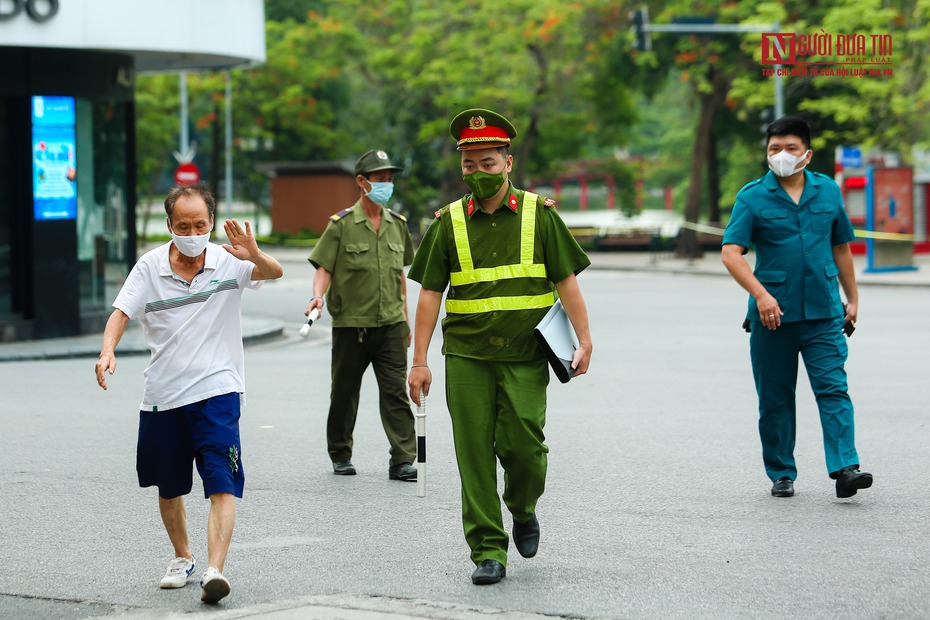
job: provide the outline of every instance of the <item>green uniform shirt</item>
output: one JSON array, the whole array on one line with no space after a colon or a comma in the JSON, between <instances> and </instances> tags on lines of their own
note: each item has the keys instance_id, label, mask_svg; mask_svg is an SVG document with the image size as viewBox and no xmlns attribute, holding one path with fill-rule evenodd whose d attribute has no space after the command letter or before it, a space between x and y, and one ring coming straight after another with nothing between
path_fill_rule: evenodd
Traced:
<instances>
[{"instance_id":1,"label":"green uniform shirt","mask_svg":"<svg viewBox=\"0 0 930 620\"><path fill-rule=\"evenodd\" d=\"M380 230L376 232L362 205L358 202L352 207L332 216L328 225L309 258L314 267L325 269L333 275L325 297L334 327L376 327L405 321L405 303L401 289L404 266L411 264L414 254L412 239L403 216L382 207Z\"/></svg>"},{"instance_id":2,"label":"green uniform shirt","mask_svg":"<svg viewBox=\"0 0 930 620\"><path fill-rule=\"evenodd\" d=\"M543 356L533 335L533 329L546 313L548 308L447 315L443 320L443 354L494 361L528 361ZM465 209L469 243L475 269L520 263L520 238L521 218L518 211L522 204L524 191L512 187L503 204L492 215L485 212L471 195L467 195L453 207ZM553 207L554 201L539 196L537 203L534 263L545 265L548 282L557 283L570 275L579 273L591 263ZM407 276L429 290L443 293L449 284L451 271L460 269L454 242L451 218L446 207L439 211L424 237ZM520 289L518 280L470 284L474 287L487 287L487 296L528 294ZM455 287L448 294L454 298Z\"/></svg>"}]
</instances>

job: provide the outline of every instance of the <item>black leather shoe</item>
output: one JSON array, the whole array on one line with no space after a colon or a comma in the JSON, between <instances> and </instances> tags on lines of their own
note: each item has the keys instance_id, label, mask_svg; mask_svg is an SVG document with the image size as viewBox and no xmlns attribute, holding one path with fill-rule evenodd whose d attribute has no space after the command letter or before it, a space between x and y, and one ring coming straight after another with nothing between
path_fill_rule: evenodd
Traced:
<instances>
[{"instance_id":1,"label":"black leather shoe","mask_svg":"<svg viewBox=\"0 0 930 620\"><path fill-rule=\"evenodd\" d=\"M343 461L339 462L333 462L333 466L334 474L339 475L356 475L356 470L351 461Z\"/></svg>"},{"instance_id":2,"label":"black leather shoe","mask_svg":"<svg viewBox=\"0 0 930 620\"><path fill-rule=\"evenodd\" d=\"M783 477L774 482L771 491L772 496L779 497L792 497L794 493L793 481L787 477Z\"/></svg>"},{"instance_id":3,"label":"black leather shoe","mask_svg":"<svg viewBox=\"0 0 930 620\"><path fill-rule=\"evenodd\" d=\"M417 469L410 463L401 463L389 467L389 480L413 481L417 481Z\"/></svg>"},{"instance_id":4,"label":"black leather shoe","mask_svg":"<svg viewBox=\"0 0 930 620\"><path fill-rule=\"evenodd\" d=\"M512 536L515 546L522 557L527 558L531 558L535 556L538 550L540 531L538 520L534 514L530 521L521 524L514 519Z\"/></svg>"},{"instance_id":5,"label":"black leather shoe","mask_svg":"<svg viewBox=\"0 0 930 620\"><path fill-rule=\"evenodd\" d=\"M495 560L484 560L475 570L472 575L473 584L478 585L488 585L500 582L506 575L506 569L501 563Z\"/></svg>"},{"instance_id":6,"label":"black leather shoe","mask_svg":"<svg viewBox=\"0 0 930 620\"><path fill-rule=\"evenodd\" d=\"M867 472L859 472L859 465L853 465L842 469L834 474L836 481L836 496L839 498L846 498L854 496L859 489L866 489L872 486L873 480L872 474Z\"/></svg>"}]
</instances>

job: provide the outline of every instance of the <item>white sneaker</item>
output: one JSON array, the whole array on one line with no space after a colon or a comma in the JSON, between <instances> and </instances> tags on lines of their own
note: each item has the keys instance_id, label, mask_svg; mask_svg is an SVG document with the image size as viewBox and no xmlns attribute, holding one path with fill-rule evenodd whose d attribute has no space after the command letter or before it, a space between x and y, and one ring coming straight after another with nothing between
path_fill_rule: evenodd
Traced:
<instances>
[{"instance_id":1,"label":"white sneaker","mask_svg":"<svg viewBox=\"0 0 930 620\"><path fill-rule=\"evenodd\" d=\"M212 604L216 603L229 594L231 590L230 582L214 567L208 567L201 577L201 585L202 589L201 598L203 602Z\"/></svg>"},{"instance_id":2,"label":"white sneaker","mask_svg":"<svg viewBox=\"0 0 930 620\"><path fill-rule=\"evenodd\" d=\"M187 583L188 577L193 573L196 563L194 558L177 557L170 563L165 575L160 581L159 586L164 589L184 587Z\"/></svg>"}]
</instances>

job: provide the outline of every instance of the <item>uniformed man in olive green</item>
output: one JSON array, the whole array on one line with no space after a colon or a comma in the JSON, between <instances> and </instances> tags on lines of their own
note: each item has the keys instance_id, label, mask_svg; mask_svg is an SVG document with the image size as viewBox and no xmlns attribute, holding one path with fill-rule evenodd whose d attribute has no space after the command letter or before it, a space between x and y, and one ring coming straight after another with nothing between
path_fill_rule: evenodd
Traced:
<instances>
[{"instance_id":1,"label":"uniformed man in olive green","mask_svg":"<svg viewBox=\"0 0 930 620\"><path fill-rule=\"evenodd\" d=\"M362 377L369 364L373 366L380 393L379 401L381 420L390 444L389 480L416 481L417 470L412 464L417 453L414 421L406 391L407 352L411 336L407 316L405 266L410 265L415 253L405 216L384 207L393 194L393 174L401 171L383 150L370 150L360 157L354 170L360 193L358 202L333 216L309 258L316 271L313 286L313 296L306 309L307 316L315 308L322 310L324 292L332 321L332 385L327 427L328 452L336 475L356 475L356 470L351 461Z\"/></svg>"},{"instance_id":2,"label":"uniformed man in olive green","mask_svg":"<svg viewBox=\"0 0 930 620\"><path fill-rule=\"evenodd\" d=\"M461 480L464 534L476 566L471 579L477 585L497 583L505 576L509 543L497 490L497 460L505 470L503 500L512 516L514 545L524 558L536 555L541 533L535 507L545 488L548 449L543 432L549 369L532 331L559 296L580 340L572 364L577 376L587 371L592 348L586 308L575 276L591 263L555 212L553 201L516 188L508 180L514 162L508 148L517 131L506 118L487 109L468 109L456 116L449 127L461 153L462 177L471 192L438 211L421 244L408 276L422 285L416 315L413 362L408 380L411 396L416 400L421 389L428 395L432 378L427 361L428 346L439 314L443 293L450 284L443 323L443 350L446 366L446 396L452 422L455 450Z\"/></svg>"}]
</instances>

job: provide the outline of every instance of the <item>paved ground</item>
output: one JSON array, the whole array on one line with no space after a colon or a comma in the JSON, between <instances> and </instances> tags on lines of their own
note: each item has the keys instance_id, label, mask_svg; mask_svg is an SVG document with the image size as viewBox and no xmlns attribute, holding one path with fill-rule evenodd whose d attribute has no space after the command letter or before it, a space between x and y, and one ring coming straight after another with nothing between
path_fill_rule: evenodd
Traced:
<instances>
[{"instance_id":1,"label":"paved ground","mask_svg":"<svg viewBox=\"0 0 930 620\"><path fill-rule=\"evenodd\" d=\"M860 327L850 341L849 383L857 409L858 449L877 484L849 500L837 500L825 474L815 405L804 377L799 381L798 494L787 501L770 497L760 461L746 335L739 330L746 294L724 275L716 255L690 265L664 256L653 266L645 254L594 254L595 268L581 275L596 342L591 374L567 385L550 385L547 442L551 449L548 489L538 509L544 532L539 556L531 561L512 556L502 585L474 588L459 518L458 483L442 389L430 395L428 497L415 498L414 485L387 481L387 454L372 375L366 377L356 438L356 478L332 476L323 441L329 382L328 319L322 318L306 340L295 336L311 277L302 252L275 251L285 265L285 278L243 298L251 337L278 335L253 341L246 353L249 396L241 427L248 480L226 569L235 592L215 610L200 605L195 584L169 593L155 587L170 557L152 489L138 490L133 469L138 399L146 357L122 355L109 392L99 391L91 374L100 336L70 340L68 357L43 358L50 342L9 345L37 351L31 361L10 353L0 368L0 618L181 617L298 619L439 618L918 618L930 616L928 571L930 502L923 473L930 470L926 405L930 400L927 262L915 273L863 275ZM196 484L187 508L195 554L203 560L207 503L198 498ZM438 387L444 380L437 339L429 355Z\"/></svg>"}]
</instances>

